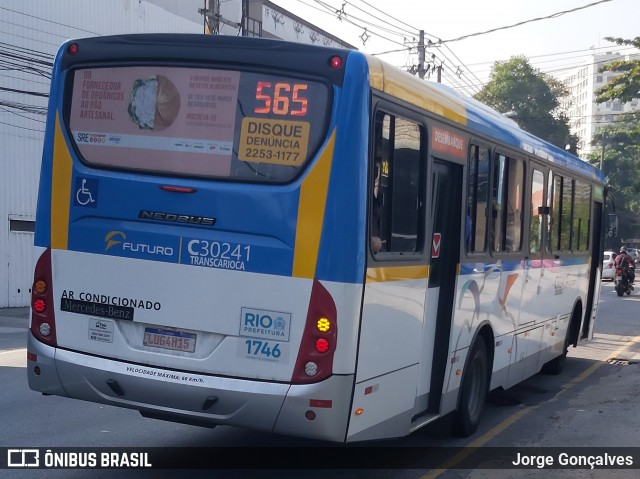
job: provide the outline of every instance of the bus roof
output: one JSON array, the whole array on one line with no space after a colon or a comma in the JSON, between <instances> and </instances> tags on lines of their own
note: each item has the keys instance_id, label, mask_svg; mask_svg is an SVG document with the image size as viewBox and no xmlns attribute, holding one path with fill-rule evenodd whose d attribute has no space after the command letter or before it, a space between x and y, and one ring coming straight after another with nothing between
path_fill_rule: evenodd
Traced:
<instances>
[{"instance_id":1,"label":"bus roof","mask_svg":"<svg viewBox=\"0 0 640 479\"><path fill-rule=\"evenodd\" d=\"M68 42L81 41L84 47L78 54L62 56L62 68L68 68L77 63L103 56L110 59L134 60L139 58L148 61L153 57L207 60L210 56L212 46L220 47L218 57L231 61L238 61L236 48L243 48L243 63L257 64L264 63L267 57L273 62L289 65L304 64L306 68L320 70L324 76L333 71L332 79L337 85L342 85L342 75L326 67L324 62L313 61L309 52L315 52L319 55L333 54L343 56L347 54L364 55L368 63L371 87L444 117L451 121L465 126L473 132L525 151L536 157L564 166L594 180L604 181L604 174L598 169L577 157L519 128L515 122L489 107L442 84L421 80L370 55L354 50L309 45L270 39L194 34L132 34L85 38ZM132 50L130 46L138 44L148 48ZM184 47L189 47L187 55Z\"/></svg>"},{"instance_id":2,"label":"bus roof","mask_svg":"<svg viewBox=\"0 0 640 479\"><path fill-rule=\"evenodd\" d=\"M372 87L458 123L483 136L496 139L501 142L527 152L533 156L568 168L589 178L603 182L605 177L601 170L562 149L523 130L512 120L490 107L447 86L438 83L421 80L410 74L383 62L377 58L365 54L368 62Z\"/></svg>"}]
</instances>

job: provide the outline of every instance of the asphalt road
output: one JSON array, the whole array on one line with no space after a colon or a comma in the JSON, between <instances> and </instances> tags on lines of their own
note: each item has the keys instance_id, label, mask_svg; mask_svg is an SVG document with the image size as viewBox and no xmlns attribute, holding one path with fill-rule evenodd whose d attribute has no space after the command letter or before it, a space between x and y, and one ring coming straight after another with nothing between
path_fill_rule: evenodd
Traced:
<instances>
[{"instance_id":1,"label":"asphalt road","mask_svg":"<svg viewBox=\"0 0 640 479\"><path fill-rule=\"evenodd\" d=\"M531 477L545 474L544 478L603 477L640 477L640 452L635 470L539 470L509 470L483 469L491 466L490 447L578 447L621 448L640 444L640 414L636 405L640 392L640 379L637 362L640 358L640 290L629 297L618 298L610 285L604 282L594 340L571 351L565 371L559 376L537 375L511 390L491 395L480 430L473 438L455 439L448 435L448 417L404 438L367 444L352 453L360 459L370 454L373 461L389 451L410 450L412 459L425 455L438 458L437 466L424 467L421 461L409 464L396 464L390 469L333 470L331 463L321 463L317 470L242 470L188 471L189 478L210 477L346 477L431 479L437 477L447 478ZM210 447L214 448L237 447L238 465L251 464L251 448L305 446L299 454L310 454L315 461L322 452L323 443L226 427L208 429L147 419L134 411L50 396L46 397L29 390L26 379L25 349L27 317L19 311L0 310L0 408L0 447L133 447ZM48 470L0 470L1 478L74 478L183 477L178 471ZM460 469L470 458L478 467L472 470ZM275 465L287 462L280 457L272 459Z\"/></svg>"}]
</instances>

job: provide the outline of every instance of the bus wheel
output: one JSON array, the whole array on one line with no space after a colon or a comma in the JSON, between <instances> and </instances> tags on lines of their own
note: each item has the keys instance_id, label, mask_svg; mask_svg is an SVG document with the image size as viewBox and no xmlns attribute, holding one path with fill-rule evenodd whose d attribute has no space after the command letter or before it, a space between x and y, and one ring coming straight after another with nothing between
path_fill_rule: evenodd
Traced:
<instances>
[{"instance_id":1,"label":"bus wheel","mask_svg":"<svg viewBox=\"0 0 640 479\"><path fill-rule=\"evenodd\" d=\"M455 435L466 437L470 436L477 430L484 407L488 391L489 383L489 369L487 349L485 341L479 337L475 342L467 361L463 374L461 390L458 408L454 414L452 431Z\"/></svg>"},{"instance_id":2,"label":"bus wheel","mask_svg":"<svg viewBox=\"0 0 640 479\"><path fill-rule=\"evenodd\" d=\"M570 329L568 327L564 343L563 350L561 355L551 360L543 365L541 372L546 374L557 375L561 373L565 366L570 342L569 339L569 333Z\"/></svg>"}]
</instances>

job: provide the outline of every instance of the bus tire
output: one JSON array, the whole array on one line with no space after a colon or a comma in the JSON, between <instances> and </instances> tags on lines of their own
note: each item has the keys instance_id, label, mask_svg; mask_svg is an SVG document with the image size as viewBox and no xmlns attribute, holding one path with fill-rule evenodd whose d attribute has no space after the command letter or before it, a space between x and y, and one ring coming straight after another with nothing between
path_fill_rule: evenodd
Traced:
<instances>
[{"instance_id":1,"label":"bus tire","mask_svg":"<svg viewBox=\"0 0 640 479\"><path fill-rule=\"evenodd\" d=\"M478 428L485 404L489 386L489 363L486 343L482 337L478 337L473 346L469 355L463 374L462 382L458 407L453 416L452 431L454 435L465 437L471 436Z\"/></svg>"},{"instance_id":2,"label":"bus tire","mask_svg":"<svg viewBox=\"0 0 640 479\"><path fill-rule=\"evenodd\" d=\"M561 373L565 366L570 342L569 335L569 329L567 329L563 347L563 351L561 355L549 361L543 365L541 372L545 373L543 374L557 375Z\"/></svg>"}]
</instances>

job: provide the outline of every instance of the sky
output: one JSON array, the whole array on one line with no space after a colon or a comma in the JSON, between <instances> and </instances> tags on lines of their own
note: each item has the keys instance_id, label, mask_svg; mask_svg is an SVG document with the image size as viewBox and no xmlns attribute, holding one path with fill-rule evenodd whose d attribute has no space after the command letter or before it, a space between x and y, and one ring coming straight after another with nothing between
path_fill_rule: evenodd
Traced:
<instances>
[{"instance_id":1,"label":"sky","mask_svg":"<svg viewBox=\"0 0 640 479\"><path fill-rule=\"evenodd\" d=\"M609 36L631 39L640 36L640 0L416 0L271 0L276 4L314 24L365 52L375 54L393 51L379 57L400 68L418 64L417 54L409 54L405 45L417 43L419 30L424 30L426 39L436 43L441 39L445 43L427 49L427 60L434 54L436 63L444 62L443 82L470 94L475 93L489 79L492 63L519 55L528 57L532 65L559 78L566 69L587 63L589 54L618 50L622 48L603 39ZM526 22L522 25L479 35L475 34L516 24ZM370 36L364 44L361 38L364 34ZM465 39L450 41L466 35L473 35ZM633 49L625 48L624 53L634 53ZM554 16L538 21L530 20Z\"/></svg>"}]
</instances>

